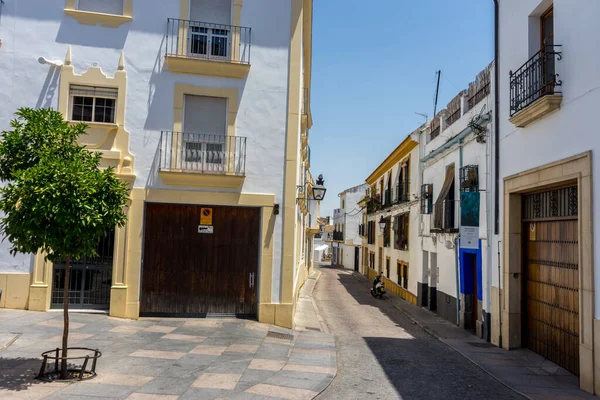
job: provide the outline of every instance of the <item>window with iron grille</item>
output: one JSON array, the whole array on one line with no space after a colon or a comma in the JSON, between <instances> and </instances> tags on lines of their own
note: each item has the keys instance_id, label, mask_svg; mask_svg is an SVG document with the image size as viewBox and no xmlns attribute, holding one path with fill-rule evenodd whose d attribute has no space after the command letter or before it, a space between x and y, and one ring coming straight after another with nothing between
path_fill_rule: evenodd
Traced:
<instances>
[{"instance_id":1,"label":"window with iron grille","mask_svg":"<svg viewBox=\"0 0 600 400\"><path fill-rule=\"evenodd\" d=\"M433 201L432 203L433 193L433 184L423 184L421 190L421 214L432 214L432 209Z\"/></svg>"},{"instance_id":2,"label":"window with iron grille","mask_svg":"<svg viewBox=\"0 0 600 400\"><path fill-rule=\"evenodd\" d=\"M408 265L404 264L403 267L403 288L406 289L408 288Z\"/></svg>"},{"instance_id":3,"label":"window with iron grille","mask_svg":"<svg viewBox=\"0 0 600 400\"><path fill-rule=\"evenodd\" d=\"M386 258L386 276L389 280L390 276L390 259L388 258Z\"/></svg>"},{"instance_id":4,"label":"window with iron grille","mask_svg":"<svg viewBox=\"0 0 600 400\"><path fill-rule=\"evenodd\" d=\"M402 283L402 265L400 261L397 261L397 283L400 287Z\"/></svg>"},{"instance_id":5,"label":"window with iron grille","mask_svg":"<svg viewBox=\"0 0 600 400\"><path fill-rule=\"evenodd\" d=\"M468 165L461 168L460 173L460 190L464 192L475 192L479 191L478 166L476 165Z\"/></svg>"}]
</instances>

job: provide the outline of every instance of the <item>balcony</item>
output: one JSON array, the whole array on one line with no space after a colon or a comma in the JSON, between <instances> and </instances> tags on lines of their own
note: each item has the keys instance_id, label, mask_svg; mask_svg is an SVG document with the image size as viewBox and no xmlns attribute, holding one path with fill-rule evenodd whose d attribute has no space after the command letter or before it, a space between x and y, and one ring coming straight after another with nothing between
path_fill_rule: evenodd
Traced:
<instances>
[{"instance_id":1,"label":"balcony","mask_svg":"<svg viewBox=\"0 0 600 400\"><path fill-rule=\"evenodd\" d=\"M334 231L333 234L333 240L336 241L343 241L344 239L344 232L342 231Z\"/></svg>"},{"instance_id":2,"label":"balcony","mask_svg":"<svg viewBox=\"0 0 600 400\"><path fill-rule=\"evenodd\" d=\"M179 186L196 186L218 188L239 188L245 179L246 149L246 137L216 135L163 131L161 135L159 147L159 174L165 184Z\"/></svg>"},{"instance_id":3,"label":"balcony","mask_svg":"<svg viewBox=\"0 0 600 400\"><path fill-rule=\"evenodd\" d=\"M562 59L562 52L556 50L562 46L557 45L553 46L545 46L510 76L510 121L518 127L524 127L559 108L562 100L562 93L555 89L563 84L555 70L555 62Z\"/></svg>"},{"instance_id":4,"label":"balcony","mask_svg":"<svg viewBox=\"0 0 600 400\"><path fill-rule=\"evenodd\" d=\"M207 75L242 79L247 75L250 68L251 34L251 28L169 18L167 24L165 60L171 72Z\"/></svg>"}]
</instances>

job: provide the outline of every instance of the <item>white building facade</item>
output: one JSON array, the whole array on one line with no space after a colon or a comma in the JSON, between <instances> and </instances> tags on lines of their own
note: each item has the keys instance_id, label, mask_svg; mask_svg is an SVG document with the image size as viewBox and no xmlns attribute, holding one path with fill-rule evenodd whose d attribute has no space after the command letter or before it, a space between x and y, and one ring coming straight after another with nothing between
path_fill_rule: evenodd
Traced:
<instances>
[{"instance_id":1,"label":"white building facade","mask_svg":"<svg viewBox=\"0 0 600 400\"><path fill-rule=\"evenodd\" d=\"M499 132L497 142L499 155L496 220L498 235L493 245L494 253L491 278L492 341L508 349L523 347L529 348L579 376L581 389L600 395L600 273L594 260L593 249L600 247L600 234L593 232L600 222L600 204L597 200L600 183L600 165L594 160L600 147L594 119L600 103L600 76L596 73L600 62L600 26L597 22L600 11L600 3L594 0L533 0L513 1L499 0L497 4L499 103L498 118Z\"/></svg>"},{"instance_id":2,"label":"white building facade","mask_svg":"<svg viewBox=\"0 0 600 400\"><path fill-rule=\"evenodd\" d=\"M309 209L298 188L310 191L308 132L311 124L310 95L312 39L312 0L241 0L207 1L109 0L102 2L67 0L4 0L0 22L0 129L5 130L18 107L55 108L71 121L85 121L90 127L82 143L103 154L102 166L113 166L117 174L132 185L127 227L117 229L106 239L111 261L102 268L105 274L94 289L103 292L102 305L81 303L81 308L107 307L111 315L131 318L155 314L203 315L218 311L198 298L173 310L162 309L158 297L174 295L174 288L161 286L152 279L165 268L180 270L181 282L191 282L183 259L177 264L175 254L185 254L181 248L161 262L160 255L148 253L152 247L168 253L163 239L149 235L150 229L158 233L169 224L178 224L175 215L183 212L190 223L190 240L198 240L198 248L210 249L210 241L217 237L236 238L227 226L234 226L247 240L224 239L231 249L239 249L240 256L225 263L248 287L238 289L249 293L240 307L234 300L239 293L230 293L230 306L225 313L255 315L262 321L291 327L296 293L308 273ZM0 246L0 287L5 290L0 306L46 310L58 304L52 293L60 290L60 268L45 262L42 255L9 256L7 241ZM214 276L229 274L214 262L205 264ZM214 226L214 235L198 235L198 224ZM163 214L164 222L151 218ZM203 290L199 287L189 287L190 292ZM243 258L249 270L240 267ZM168 266L168 258L179 266Z\"/></svg>"},{"instance_id":3,"label":"white building facade","mask_svg":"<svg viewBox=\"0 0 600 400\"><path fill-rule=\"evenodd\" d=\"M343 232L343 255L340 265L349 270L359 272L363 252L362 245L362 238L359 233L360 226L362 223L362 211L359 202L365 195L369 185L363 184L345 190L339 194L342 225L344 227Z\"/></svg>"},{"instance_id":4,"label":"white building facade","mask_svg":"<svg viewBox=\"0 0 600 400\"><path fill-rule=\"evenodd\" d=\"M489 202L491 161L491 136L493 107L492 86L493 65L481 72L469 87L456 95L444 110L440 111L421 133L420 146L420 167L422 179L419 235L422 253L422 265L424 273L424 291L429 292L424 305L444 318L489 340L490 332L489 273L490 259Z\"/></svg>"}]
</instances>

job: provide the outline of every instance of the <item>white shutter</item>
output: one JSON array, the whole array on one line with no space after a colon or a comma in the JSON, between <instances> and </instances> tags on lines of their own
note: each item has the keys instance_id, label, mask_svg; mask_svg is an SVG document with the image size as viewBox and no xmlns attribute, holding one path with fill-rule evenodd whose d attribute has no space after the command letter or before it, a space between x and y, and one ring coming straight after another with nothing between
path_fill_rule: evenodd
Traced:
<instances>
[{"instance_id":1,"label":"white shutter","mask_svg":"<svg viewBox=\"0 0 600 400\"><path fill-rule=\"evenodd\" d=\"M218 135L226 135L227 113L227 102L225 98L209 97L202 96L186 95L185 98L184 121L184 132Z\"/></svg>"},{"instance_id":2,"label":"white shutter","mask_svg":"<svg viewBox=\"0 0 600 400\"><path fill-rule=\"evenodd\" d=\"M232 0L191 0L190 9L190 20L195 21L218 24L231 25L231 16Z\"/></svg>"},{"instance_id":3,"label":"white shutter","mask_svg":"<svg viewBox=\"0 0 600 400\"><path fill-rule=\"evenodd\" d=\"M123 14L123 0L78 0L78 10L102 13L110 14L121 15Z\"/></svg>"}]
</instances>

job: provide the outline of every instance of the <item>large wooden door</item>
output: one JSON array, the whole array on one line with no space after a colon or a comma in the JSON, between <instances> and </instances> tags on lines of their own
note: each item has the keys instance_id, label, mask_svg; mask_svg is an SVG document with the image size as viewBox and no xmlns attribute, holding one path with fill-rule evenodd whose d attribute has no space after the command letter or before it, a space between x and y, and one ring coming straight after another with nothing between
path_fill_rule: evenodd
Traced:
<instances>
[{"instance_id":1,"label":"large wooden door","mask_svg":"<svg viewBox=\"0 0 600 400\"><path fill-rule=\"evenodd\" d=\"M579 258L578 242L577 193L576 188L567 188L524 196L524 221L523 225L524 259L523 342L525 346L577 375L579 371Z\"/></svg>"},{"instance_id":2,"label":"large wooden door","mask_svg":"<svg viewBox=\"0 0 600 400\"><path fill-rule=\"evenodd\" d=\"M233 315L242 316L254 316L257 312L257 287L258 277L260 208L250 208L205 206L212 209L213 233L198 233L202 206L147 203L146 207L140 315L177 316Z\"/></svg>"}]
</instances>

